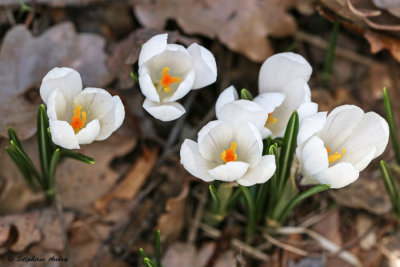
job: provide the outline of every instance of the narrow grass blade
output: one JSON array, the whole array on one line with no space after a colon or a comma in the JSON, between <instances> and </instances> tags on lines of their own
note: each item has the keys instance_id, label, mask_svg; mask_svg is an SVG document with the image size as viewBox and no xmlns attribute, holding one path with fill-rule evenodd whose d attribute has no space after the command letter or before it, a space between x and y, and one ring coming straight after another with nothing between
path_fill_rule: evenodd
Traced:
<instances>
[{"instance_id":1,"label":"narrow grass blade","mask_svg":"<svg viewBox=\"0 0 400 267\"><path fill-rule=\"evenodd\" d=\"M246 201L248 210L248 214L246 230L246 241L249 242L253 236L254 232L255 232L256 222L256 212L254 200L248 188L240 185L240 188Z\"/></svg>"},{"instance_id":2,"label":"narrow grass blade","mask_svg":"<svg viewBox=\"0 0 400 267\"><path fill-rule=\"evenodd\" d=\"M161 264L161 256L162 258L161 249L161 234L160 230L157 230L155 234L155 240L154 247L155 253L156 263L158 267L162 267Z\"/></svg>"},{"instance_id":3,"label":"narrow grass blade","mask_svg":"<svg viewBox=\"0 0 400 267\"><path fill-rule=\"evenodd\" d=\"M32 179L31 173L30 172L27 166L25 166L23 162L17 155L17 153L8 147L5 148L5 149L20 171L24 178L24 179L28 186L32 188L32 189L36 189L36 187Z\"/></svg>"},{"instance_id":4,"label":"narrow grass blade","mask_svg":"<svg viewBox=\"0 0 400 267\"><path fill-rule=\"evenodd\" d=\"M249 100L251 101L253 100L253 96L252 95L247 89L243 88L241 91L241 99Z\"/></svg>"},{"instance_id":5,"label":"narrow grass blade","mask_svg":"<svg viewBox=\"0 0 400 267\"><path fill-rule=\"evenodd\" d=\"M146 253L144 252L143 248L140 248L139 251L140 254L144 261L145 258L148 258Z\"/></svg>"},{"instance_id":6,"label":"narrow grass blade","mask_svg":"<svg viewBox=\"0 0 400 267\"><path fill-rule=\"evenodd\" d=\"M54 189L55 181L55 174L57 166L59 161L60 155L60 149L56 149L53 154L50 161L49 174L49 178L47 191L45 192L49 192L46 194L53 196L55 192L55 187Z\"/></svg>"},{"instance_id":7,"label":"narrow grass blade","mask_svg":"<svg viewBox=\"0 0 400 267\"><path fill-rule=\"evenodd\" d=\"M211 184L209 187L209 190L212 197L213 202L212 206L214 211L216 212L220 210L220 202L218 197L217 192L214 186L214 185Z\"/></svg>"},{"instance_id":8,"label":"narrow grass blade","mask_svg":"<svg viewBox=\"0 0 400 267\"><path fill-rule=\"evenodd\" d=\"M24 165L29 171L37 180L39 183L39 184L43 185L43 183L41 175L39 173L31 160L21 148L14 143L15 142L11 140L11 145L15 152L17 156Z\"/></svg>"},{"instance_id":9,"label":"narrow grass blade","mask_svg":"<svg viewBox=\"0 0 400 267\"><path fill-rule=\"evenodd\" d=\"M9 139L14 141L16 145L18 145L21 149L22 147L22 145L19 139L17 134L13 128L12 127L8 127L8 133Z\"/></svg>"},{"instance_id":10,"label":"narrow grass blade","mask_svg":"<svg viewBox=\"0 0 400 267\"><path fill-rule=\"evenodd\" d=\"M47 115L45 110L44 105L40 105L38 112L37 119L37 129L38 147L41 166L42 171L44 180L47 182L49 181L49 175L50 151L50 140L47 131L48 127L49 129L49 124Z\"/></svg>"},{"instance_id":11,"label":"narrow grass blade","mask_svg":"<svg viewBox=\"0 0 400 267\"><path fill-rule=\"evenodd\" d=\"M400 165L400 152L399 141L398 137L396 124L394 115L391 103L390 96L386 88L383 88L383 99L387 121L389 125L391 139L394 152L395 152L395 156L397 164Z\"/></svg>"},{"instance_id":12,"label":"narrow grass blade","mask_svg":"<svg viewBox=\"0 0 400 267\"><path fill-rule=\"evenodd\" d=\"M290 118L288 123L286 129L281 150L279 158L279 192L283 189L289 177L293 159L296 146L297 138L299 127L299 120L298 116L297 111L294 111Z\"/></svg>"},{"instance_id":13,"label":"narrow grass blade","mask_svg":"<svg viewBox=\"0 0 400 267\"><path fill-rule=\"evenodd\" d=\"M145 258L144 261L144 265L145 263L146 267L159 267L157 265L152 262L149 258Z\"/></svg>"},{"instance_id":14,"label":"narrow grass blade","mask_svg":"<svg viewBox=\"0 0 400 267\"><path fill-rule=\"evenodd\" d=\"M328 189L330 188L330 185L322 184L318 185L316 185L304 191L292 199L286 206L278 217L278 221L281 225L285 220L286 218L293 209L302 201L318 193Z\"/></svg>"},{"instance_id":15,"label":"narrow grass blade","mask_svg":"<svg viewBox=\"0 0 400 267\"><path fill-rule=\"evenodd\" d=\"M384 184L388 194L391 200L394 212L397 212L399 207L399 203L397 201L397 195L396 188L391 171L388 165L382 160L380 162L380 168Z\"/></svg>"},{"instance_id":16,"label":"narrow grass blade","mask_svg":"<svg viewBox=\"0 0 400 267\"><path fill-rule=\"evenodd\" d=\"M87 156L80 153L76 153L70 150L61 148L61 158L67 157L65 158L70 158L89 164L94 164L95 162L96 161L92 158Z\"/></svg>"}]
</instances>

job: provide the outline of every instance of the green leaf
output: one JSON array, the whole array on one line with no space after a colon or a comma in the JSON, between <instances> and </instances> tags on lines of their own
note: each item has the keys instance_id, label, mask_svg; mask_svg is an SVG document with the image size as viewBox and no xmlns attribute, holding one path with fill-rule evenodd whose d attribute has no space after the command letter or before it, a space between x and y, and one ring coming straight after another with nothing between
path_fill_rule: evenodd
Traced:
<instances>
[{"instance_id":1,"label":"green leaf","mask_svg":"<svg viewBox=\"0 0 400 267\"><path fill-rule=\"evenodd\" d=\"M289 120L286 129L284 136L283 142L279 158L279 190L278 194L282 191L290 175L294 154L296 148L298 129L299 131L299 120L298 116L297 111L294 111Z\"/></svg>"},{"instance_id":2,"label":"green leaf","mask_svg":"<svg viewBox=\"0 0 400 267\"><path fill-rule=\"evenodd\" d=\"M209 187L209 190L212 197L213 203L212 202L213 211L216 212L220 211L220 203L217 192L214 186L214 185L211 184Z\"/></svg>"},{"instance_id":3,"label":"green leaf","mask_svg":"<svg viewBox=\"0 0 400 267\"><path fill-rule=\"evenodd\" d=\"M17 134L14 129L10 126L9 128L8 126L8 133L9 139L14 141L16 145L20 147L21 149L22 147L22 145L19 139Z\"/></svg>"},{"instance_id":4,"label":"green leaf","mask_svg":"<svg viewBox=\"0 0 400 267\"><path fill-rule=\"evenodd\" d=\"M240 188L246 201L248 212L247 220L246 233L246 241L249 242L253 236L254 232L255 232L256 222L256 209L255 205L254 200L248 188L241 185L239 185Z\"/></svg>"},{"instance_id":5,"label":"green leaf","mask_svg":"<svg viewBox=\"0 0 400 267\"><path fill-rule=\"evenodd\" d=\"M38 143L40 162L44 180L46 181L46 184L49 180L49 168L51 148L50 141L47 131L48 127L49 129L49 124L47 115L43 103L39 108L37 118L37 133Z\"/></svg>"},{"instance_id":6,"label":"green leaf","mask_svg":"<svg viewBox=\"0 0 400 267\"><path fill-rule=\"evenodd\" d=\"M388 165L382 160L380 162L380 168L384 184L388 194L391 200L393 208L393 210L396 214L399 210L399 205L397 200L398 198L395 185L391 171Z\"/></svg>"},{"instance_id":7,"label":"green leaf","mask_svg":"<svg viewBox=\"0 0 400 267\"><path fill-rule=\"evenodd\" d=\"M80 153L76 153L70 150L62 148L60 148L61 150L61 158L67 157L65 158L70 158L89 164L94 164L95 162L96 161L92 158L87 156Z\"/></svg>"},{"instance_id":8,"label":"green leaf","mask_svg":"<svg viewBox=\"0 0 400 267\"><path fill-rule=\"evenodd\" d=\"M248 100L252 101L253 100L253 96L252 95L247 89L243 88L241 91L241 99Z\"/></svg>"},{"instance_id":9,"label":"green leaf","mask_svg":"<svg viewBox=\"0 0 400 267\"><path fill-rule=\"evenodd\" d=\"M139 81L138 76L139 75L133 72L131 72L130 75L136 83Z\"/></svg>"},{"instance_id":10,"label":"green leaf","mask_svg":"<svg viewBox=\"0 0 400 267\"><path fill-rule=\"evenodd\" d=\"M18 158L35 178L36 178L39 183L39 184L43 185L43 183L41 175L39 173L31 160L23 150L18 146L16 144L12 139L10 142L12 147Z\"/></svg>"},{"instance_id":11,"label":"green leaf","mask_svg":"<svg viewBox=\"0 0 400 267\"><path fill-rule=\"evenodd\" d=\"M154 246L156 262L158 267L162 267L161 264L161 256L162 258L161 251L161 234L160 230L157 230L155 234L155 241Z\"/></svg>"},{"instance_id":12,"label":"green leaf","mask_svg":"<svg viewBox=\"0 0 400 267\"><path fill-rule=\"evenodd\" d=\"M393 149L395 153L396 162L400 165L400 154L399 141L398 137L396 124L394 115L391 103L390 96L386 88L383 88L383 99L385 110L387 121L389 125L390 133Z\"/></svg>"},{"instance_id":13,"label":"green leaf","mask_svg":"<svg viewBox=\"0 0 400 267\"><path fill-rule=\"evenodd\" d=\"M340 24L338 20L335 20L333 28L330 37L329 41L329 45L327 51L326 58L325 56L324 68L322 76L324 87L328 87L329 82L331 77L332 67L335 55L336 42L338 34L339 34Z\"/></svg>"},{"instance_id":14,"label":"green leaf","mask_svg":"<svg viewBox=\"0 0 400 267\"><path fill-rule=\"evenodd\" d=\"M147 256L143 249L144 248L140 248L139 251L140 254L144 261L145 258L147 258Z\"/></svg>"},{"instance_id":15,"label":"green leaf","mask_svg":"<svg viewBox=\"0 0 400 267\"><path fill-rule=\"evenodd\" d=\"M149 258L145 258L144 261L144 265L145 263L146 267L157 267L157 265L152 262Z\"/></svg>"},{"instance_id":16,"label":"green leaf","mask_svg":"<svg viewBox=\"0 0 400 267\"><path fill-rule=\"evenodd\" d=\"M302 201L322 191L326 190L330 188L330 185L324 184L319 184L321 185L316 185L304 191L292 199L286 206L278 217L277 221L281 224L282 224L291 211Z\"/></svg>"},{"instance_id":17,"label":"green leaf","mask_svg":"<svg viewBox=\"0 0 400 267\"><path fill-rule=\"evenodd\" d=\"M32 178L31 174L28 168L18 156L17 153L8 147L5 148L5 149L20 171L23 176L25 181L29 187L36 190L36 186L33 181Z\"/></svg>"},{"instance_id":18,"label":"green leaf","mask_svg":"<svg viewBox=\"0 0 400 267\"><path fill-rule=\"evenodd\" d=\"M59 161L60 155L60 149L56 149L53 154L50 161L48 186L47 191L46 191L48 195L53 196L55 193L55 187L54 189L55 181L55 174L57 166Z\"/></svg>"}]
</instances>

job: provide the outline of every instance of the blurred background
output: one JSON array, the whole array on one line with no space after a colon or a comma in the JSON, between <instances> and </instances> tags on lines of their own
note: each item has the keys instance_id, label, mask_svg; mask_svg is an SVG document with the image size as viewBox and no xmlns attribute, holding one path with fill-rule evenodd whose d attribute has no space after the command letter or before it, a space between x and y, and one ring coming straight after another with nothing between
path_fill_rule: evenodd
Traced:
<instances>
[{"instance_id":1,"label":"blurred background","mask_svg":"<svg viewBox=\"0 0 400 267\"><path fill-rule=\"evenodd\" d=\"M140 247L152 256L154 232L161 229L164 267L181 266L292 266L353 266L359 261L364 266L400 266L400 235L397 231L397 224L390 215L391 205L384 188L377 159L362 173L358 181L345 188L322 193L300 205L288 221L287 225L311 229L313 234L298 232L275 236L258 236L254 246L243 243L244 213L236 212L217 228L204 224L201 220L209 197L208 186L185 171L179 162L179 148L185 138L195 139L200 128L215 117L214 106L220 91L233 84L237 89L246 88L256 96L258 90L258 72L263 61L274 53L290 51L303 55L314 68L309 84L312 89L312 101L319 103L319 110L328 111L341 104L355 104L367 111L373 110L383 116L382 87L388 87L397 118L400 110L400 2L395 0L139 0L0 0L0 262L0 266L145 266L138 252ZM3 148L8 144L7 127L13 125L29 155L38 162L36 138L36 113L41 100L38 89L45 74L56 66L71 67L80 72L85 86L105 88L111 93L120 95L125 105L126 117L123 126L107 140L84 146L81 152L96 159L95 166L67 160L57 168L57 189L64 211L61 220L53 207L46 206L42 193L31 192ZM137 61L141 45L152 36L164 32L169 33L169 41L187 45L196 42L210 49L217 61L218 78L215 84L189 94L182 101L188 112L177 121L165 123L155 120L141 108L144 98L131 72L137 73ZM50 257L67 257L69 262L17 261L19 256ZM383 157L388 162L394 162L390 143Z\"/></svg>"}]
</instances>

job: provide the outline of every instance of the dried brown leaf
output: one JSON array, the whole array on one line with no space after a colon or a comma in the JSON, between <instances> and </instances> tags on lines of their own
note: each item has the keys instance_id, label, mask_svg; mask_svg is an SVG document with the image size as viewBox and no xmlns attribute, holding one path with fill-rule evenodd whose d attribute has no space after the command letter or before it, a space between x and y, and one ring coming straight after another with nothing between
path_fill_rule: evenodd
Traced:
<instances>
[{"instance_id":1,"label":"dried brown leaf","mask_svg":"<svg viewBox=\"0 0 400 267\"><path fill-rule=\"evenodd\" d=\"M217 38L232 50L243 54L255 62L261 62L274 52L266 36L280 37L285 36L293 32L296 28L296 23L293 17L285 12L289 4L285 1L263 1L251 0L247 1L237 0L216 0L218 1L204 0L200 1L196 0L178 1L180 0L160 0L156 1L136 0L135 13L140 22L147 27L156 28L160 29L164 27L168 19L174 19L185 32L191 34L202 34L210 38Z\"/></svg>"},{"instance_id":2,"label":"dried brown leaf","mask_svg":"<svg viewBox=\"0 0 400 267\"><path fill-rule=\"evenodd\" d=\"M158 149L153 149L144 154L138 158L127 173L123 179L117 186L114 190L103 197L96 202L96 209L102 213L105 212L110 201L114 199L119 199L126 200L133 199L137 194L140 189L145 182L148 176L153 168L157 158L158 153Z\"/></svg>"},{"instance_id":3,"label":"dried brown leaf","mask_svg":"<svg viewBox=\"0 0 400 267\"><path fill-rule=\"evenodd\" d=\"M371 52L375 54L379 52L384 49L389 51L394 58L399 62L400 62L400 40L396 38L381 34L371 31L366 31L364 35L364 36L368 41L370 45Z\"/></svg>"},{"instance_id":4,"label":"dried brown leaf","mask_svg":"<svg viewBox=\"0 0 400 267\"><path fill-rule=\"evenodd\" d=\"M105 42L102 37L92 34L77 34L72 23L60 23L50 28L39 37L35 37L23 26L16 26L7 32L2 44L0 52L0 114L7 114L0 122L0 137L6 137L8 125L14 127L22 140L29 138L35 133L36 115L38 105L37 101L30 101L25 95L29 88L33 90L33 99L40 101L38 89L42 79L48 71L55 67L60 67L64 66L73 68L80 72L85 86L102 87L108 83L111 77L105 64L107 57L104 51Z\"/></svg>"},{"instance_id":5,"label":"dried brown leaf","mask_svg":"<svg viewBox=\"0 0 400 267\"><path fill-rule=\"evenodd\" d=\"M11 215L0 217L0 224L4 227L15 227L17 236L16 240L12 244L8 244L7 249L14 252L23 252L29 245L37 243L44 248L52 250L61 251L64 249L61 225L55 210L46 209L39 211L35 211L21 214ZM64 214L65 225L69 225L73 219L74 215L68 212Z\"/></svg>"},{"instance_id":6,"label":"dried brown leaf","mask_svg":"<svg viewBox=\"0 0 400 267\"><path fill-rule=\"evenodd\" d=\"M189 190L189 180L185 180L181 193L176 197L168 199L166 204L165 213L159 217L158 222L157 228L161 231L163 240L169 240L169 241L177 239L183 228L185 220L184 212L186 200Z\"/></svg>"}]
</instances>

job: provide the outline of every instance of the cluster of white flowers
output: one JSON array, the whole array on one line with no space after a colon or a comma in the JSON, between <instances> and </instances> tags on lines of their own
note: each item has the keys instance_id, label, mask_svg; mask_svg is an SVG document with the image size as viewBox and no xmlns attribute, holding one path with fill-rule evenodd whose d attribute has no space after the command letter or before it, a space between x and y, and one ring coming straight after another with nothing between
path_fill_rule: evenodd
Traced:
<instances>
[{"instance_id":1,"label":"cluster of white flowers","mask_svg":"<svg viewBox=\"0 0 400 267\"><path fill-rule=\"evenodd\" d=\"M311 101L311 92L308 83L312 70L308 62L300 55L293 53L281 53L270 57L262 65L259 75L259 95L253 101L240 99L235 88L231 86L223 91L216 102L216 120L209 122L198 134L197 142L186 139L182 145L180 153L182 164L191 174L207 182L215 180L238 183L247 186L266 182L276 171L275 159L274 155L263 155L263 139L268 137L275 138L284 136L289 117L297 109L300 123L296 153L305 184L324 183L336 189L345 186L356 180L360 172L375 158L382 154L388 142L389 133L387 121L374 112L364 113L360 108L350 105L338 106L327 117L327 112L318 112L318 105ZM69 68L55 68L44 77L40 90L41 97L46 104L53 143L68 149L76 149L81 144L88 144L96 140L103 140L122 125L125 114L123 104L118 96L111 96L107 91L97 88L87 88L82 91L82 82L79 73ZM214 57L210 51L195 43L186 48L180 45L167 43L168 34L160 34L151 38L143 45L139 58L139 82L142 93L146 96L143 106L152 116L163 121L170 121L178 118L186 112L184 108L178 101L193 89L198 89L216 82L217 69Z\"/></svg>"}]
</instances>

